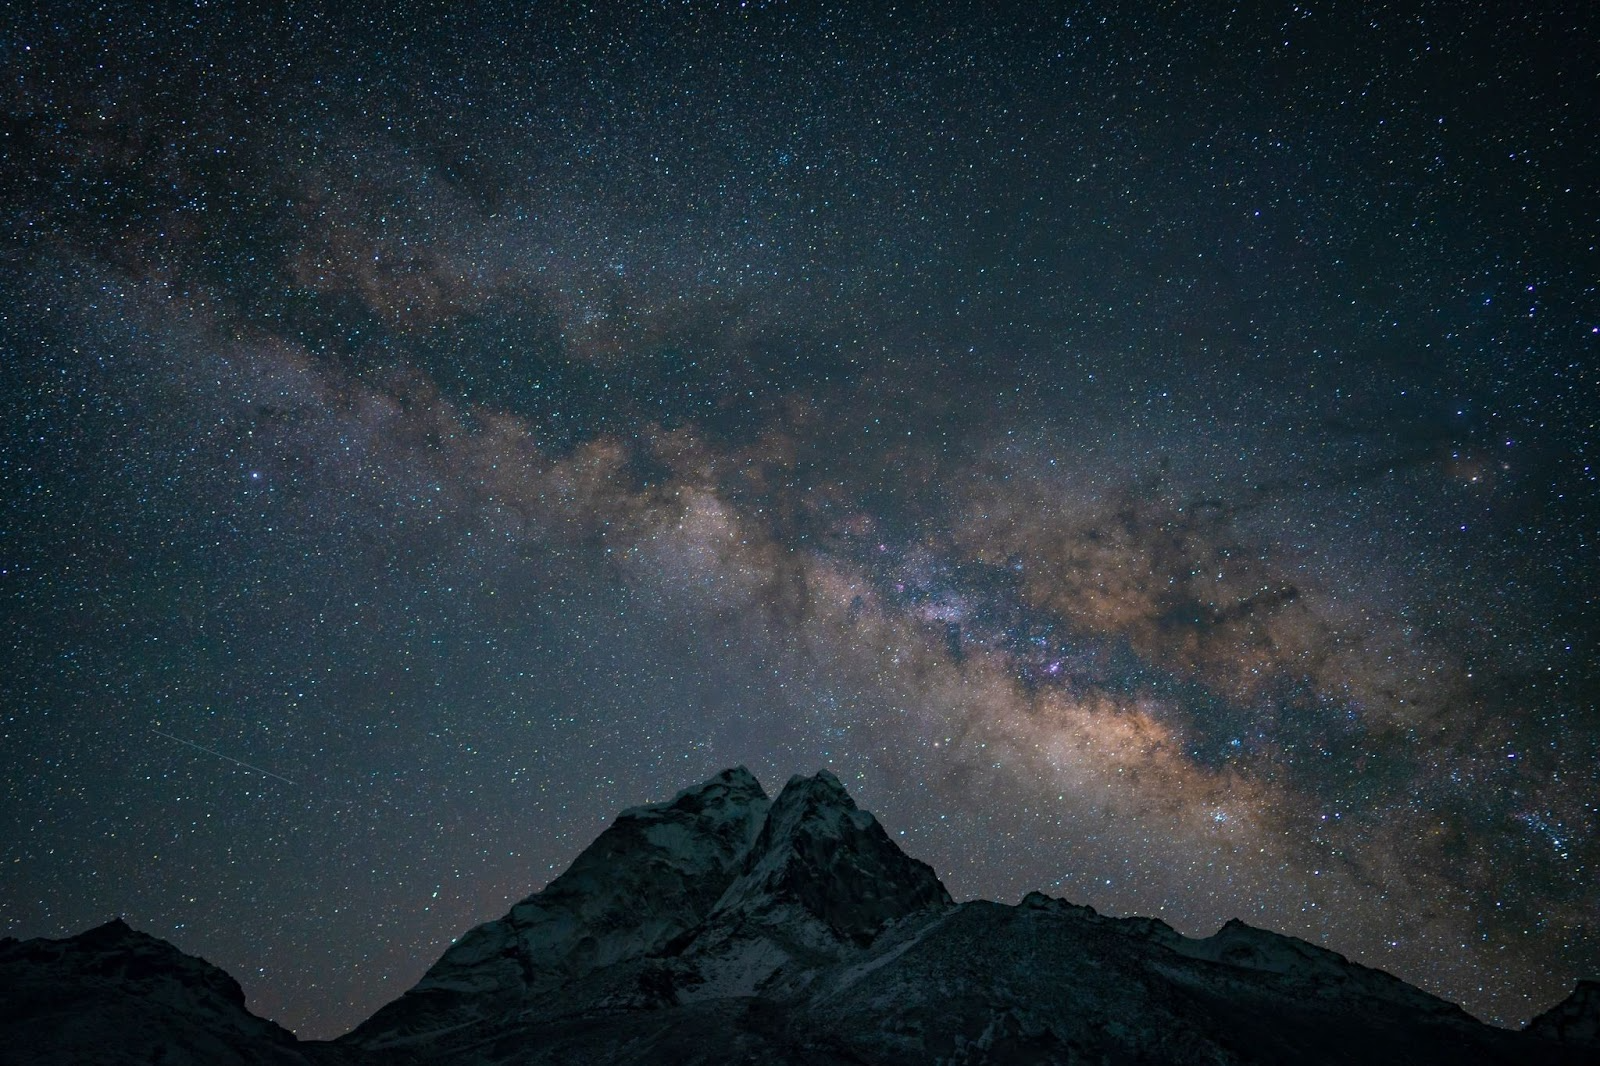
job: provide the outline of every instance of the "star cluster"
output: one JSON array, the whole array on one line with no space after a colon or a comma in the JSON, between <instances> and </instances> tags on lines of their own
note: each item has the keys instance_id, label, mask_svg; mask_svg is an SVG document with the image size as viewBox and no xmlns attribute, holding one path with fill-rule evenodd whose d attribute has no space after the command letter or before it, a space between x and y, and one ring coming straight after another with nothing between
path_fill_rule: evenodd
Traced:
<instances>
[{"instance_id":1,"label":"star cluster","mask_svg":"<svg viewBox=\"0 0 1600 1066\"><path fill-rule=\"evenodd\" d=\"M234 972L256 1010L310 1037L341 1033L414 982L454 936L544 884L619 810L745 763L766 785L826 766L960 897L1013 900L1032 888L1205 935L1230 916L1312 939L1513 1025L1595 972L1600 809L1596 229L1591 16L1450 5L1291 4L1182 9L1095 3L1018 14L965 4L861 10L775 3L422 7L338 15L177 6L143 14L72 5L6 16L0 417L0 911L7 936L65 935L116 914Z\"/></svg>"}]
</instances>

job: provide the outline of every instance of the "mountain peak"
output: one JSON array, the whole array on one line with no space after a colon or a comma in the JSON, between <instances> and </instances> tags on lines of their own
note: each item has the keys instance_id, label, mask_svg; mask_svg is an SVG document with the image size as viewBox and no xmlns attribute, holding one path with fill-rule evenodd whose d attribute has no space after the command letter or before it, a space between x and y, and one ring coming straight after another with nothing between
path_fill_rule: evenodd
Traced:
<instances>
[{"instance_id":1,"label":"mountain peak","mask_svg":"<svg viewBox=\"0 0 1600 1066\"><path fill-rule=\"evenodd\" d=\"M765 807L768 799L759 782L747 768L738 766L720 772L702 784L684 789L664 804L649 804L626 809L619 814L619 820L626 818L655 819L664 816L665 812L677 811L696 815L709 814L715 819L725 817L741 818L744 809L754 805Z\"/></svg>"},{"instance_id":2,"label":"mountain peak","mask_svg":"<svg viewBox=\"0 0 1600 1066\"><path fill-rule=\"evenodd\" d=\"M735 766L663 803L628 808L545 889L517 903L505 917L473 928L450 947L413 990L381 1010L351 1034L351 1040L373 1048L408 1042L445 1024L515 1012L545 992L620 961L641 958L697 927L730 883L768 813L769 800L752 774Z\"/></svg>"},{"instance_id":3,"label":"mountain peak","mask_svg":"<svg viewBox=\"0 0 1600 1066\"><path fill-rule=\"evenodd\" d=\"M904 854L870 813L859 809L839 779L825 769L810 777L792 776L772 806L762 830L747 856L741 874L718 903L716 913L753 917L793 908L820 923L835 940L865 945L889 922L931 907L951 905L952 900L930 866Z\"/></svg>"},{"instance_id":4,"label":"mountain peak","mask_svg":"<svg viewBox=\"0 0 1600 1066\"><path fill-rule=\"evenodd\" d=\"M84 946L92 945L97 946L114 944L129 940L155 939L132 928L119 915L98 926L88 929L71 939Z\"/></svg>"},{"instance_id":5,"label":"mountain peak","mask_svg":"<svg viewBox=\"0 0 1600 1066\"><path fill-rule=\"evenodd\" d=\"M1600 1047L1600 980L1580 979L1570 994L1562 1001L1530 1021L1526 1027L1527 1032L1549 1039L1575 1045Z\"/></svg>"},{"instance_id":6,"label":"mountain peak","mask_svg":"<svg viewBox=\"0 0 1600 1066\"><path fill-rule=\"evenodd\" d=\"M793 774L785 786L785 791L797 787L825 791L838 796L846 804L852 808L856 806L853 799L837 776L825 768L821 768L813 775L809 777L802 774Z\"/></svg>"},{"instance_id":7,"label":"mountain peak","mask_svg":"<svg viewBox=\"0 0 1600 1066\"><path fill-rule=\"evenodd\" d=\"M0 1061L46 1063L91 1062L132 1062L211 1063L230 1066L269 1062L298 1063L291 1034L271 1022L249 1014L238 981L221 969L116 918L75 936L61 939L0 940L0 1017L4 1024L0 1045Z\"/></svg>"}]
</instances>

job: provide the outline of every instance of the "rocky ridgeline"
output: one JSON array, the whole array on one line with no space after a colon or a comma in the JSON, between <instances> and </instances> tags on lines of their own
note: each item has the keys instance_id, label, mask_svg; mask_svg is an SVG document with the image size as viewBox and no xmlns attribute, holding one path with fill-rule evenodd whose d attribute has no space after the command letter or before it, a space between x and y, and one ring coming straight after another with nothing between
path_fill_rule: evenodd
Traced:
<instances>
[{"instance_id":1,"label":"rocky ridgeline","mask_svg":"<svg viewBox=\"0 0 1600 1066\"><path fill-rule=\"evenodd\" d=\"M168 1066L307 1063L291 1033L246 1011L242 988L227 972L115 920L66 940L0 940L0 1062L46 1066L104 1063L159 1063Z\"/></svg>"},{"instance_id":2,"label":"rocky ridgeline","mask_svg":"<svg viewBox=\"0 0 1600 1066\"><path fill-rule=\"evenodd\" d=\"M1033 892L1015 907L983 901L955 904L930 867L904 854L831 774L792 778L774 802L744 769L729 770L666 803L626 810L548 887L460 938L411 990L338 1041L309 1044L246 1012L238 985L220 970L117 922L62 941L0 941L0 1062L79 1063L533 1064L538 1063L1351 1063L1588 1063L1600 1061L1600 984L1582 981L1573 995L1516 1033L1481 1024L1453 1005L1313 944L1232 921L1208 939L1188 939L1155 918L1117 919Z\"/></svg>"}]
</instances>

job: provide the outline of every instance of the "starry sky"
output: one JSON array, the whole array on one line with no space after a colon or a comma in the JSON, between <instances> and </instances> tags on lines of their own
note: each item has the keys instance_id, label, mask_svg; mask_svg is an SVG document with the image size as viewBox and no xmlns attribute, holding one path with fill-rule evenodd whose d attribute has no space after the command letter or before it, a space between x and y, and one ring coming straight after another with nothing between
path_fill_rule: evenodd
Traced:
<instances>
[{"instance_id":1,"label":"starry sky","mask_svg":"<svg viewBox=\"0 0 1600 1066\"><path fill-rule=\"evenodd\" d=\"M1585 6L1302 2L1238 5L423 4L285 16L248 5L14 5L0 27L0 934L64 936L117 915L233 972L257 1011L307 1036L335 1036L411 985L454 937L546 883L624 806L665 798L729 765L747 764L769 788L826 766L960 897L1014 901L1031 888L1205 936L1231 916L1314 940L1514 1026L1600 971L1600 491L1600 274L1593 16Z\"/></svg>"}]
</instances>

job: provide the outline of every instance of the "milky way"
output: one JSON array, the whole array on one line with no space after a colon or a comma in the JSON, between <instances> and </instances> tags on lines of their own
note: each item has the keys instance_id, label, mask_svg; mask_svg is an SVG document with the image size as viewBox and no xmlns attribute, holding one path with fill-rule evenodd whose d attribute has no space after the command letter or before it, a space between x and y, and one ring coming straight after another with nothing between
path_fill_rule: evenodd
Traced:
<instances>
[{"instance_id":1,"label":"milky way","mask_svg":"<svg viewBox=\"0 0 1600 1066\"><path fill-rule=\"evenodd\" d=\"M340 1033L413 983L453 937L545 884L621 807L661 797L741 762L772 789L825 765L961 898L1015 899L1032 888L1205 935L1230 916L1312 939L1513 1025L1595 973L1600 767L1596 536L1596 217L1587 15L1499 23L1491 11L1295 6L1221 18L1093 4L1037 19L963 8L872 15L778 5L593 14L579 8L290 21L242 13L7 15L0 479L1 911L7 936L64 935L117 915L237 974L257 1010L309 1036Z\"/></svg>"}]
</instances>

